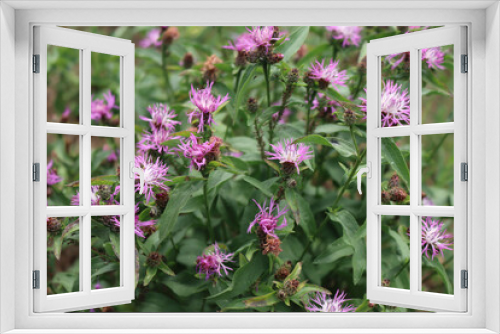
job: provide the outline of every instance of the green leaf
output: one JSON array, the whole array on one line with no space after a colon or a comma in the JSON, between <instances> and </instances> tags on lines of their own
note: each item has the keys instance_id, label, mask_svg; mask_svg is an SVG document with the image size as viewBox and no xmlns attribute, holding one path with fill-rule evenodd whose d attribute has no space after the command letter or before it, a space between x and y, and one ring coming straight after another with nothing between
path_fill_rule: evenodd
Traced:
<instances>
[{"instance_id":1,"label":"green leaf","mask_svg":"<svg viewBox=\"0 0 500 334\"><path fill-rule=\"evenodd\" d=\"M297 262L296 266L294 268L291 273L287 276L286 280L288 281L291 280L298 279L302 271L302 262Z\"/></svg>"},{"instance_id":2,"label":"green leaf","mask_svg":"<svg viewBox=\"0 0 500 334\"><path fill-rule=\"evenodd\" d=\"M382 152L382 156L389 162L391 166L397 173L406 184L409 188L410 184L410 175L408 166L401 152L397 146L392 138L382 138L382 146L381 150Z\"/></svg>"},{"instance_id":3,"label":"green leaf","mask_svg":"<svg viewBox=\"0 0 500 334\"><path fill-rule=\"evenodd\" d=\"M349 132L350 130L348 126L339 125L335 124L324 124L317 126L315 129L315 133L323 133L328 134L340 132Z\"/></svg>"},{"instance_id":4,"label":"green leaf","mask_svg":"<svg viewBox=\"0 0 500 334\"><path fill-rule=\"evenodd\" d=\"M447 293L448 294L452 294L454 293L453 284L452 284L448 275L445 269L438 259L432 260L426 259L428 258L424 256L422 257L423 261L423 266L435 269L437 273L441 278L445 286Z\"/></svg>"},{"instance_id":5,"label":"green leaf","mask_svg":"<svg viewBox=\"0 0 500 334\"><path fill-rule=\"evenodd\" d=\"M257 64L252 64L247 67L240 80L236 94L236 98L234 103L234 107L233 124L237 121L239 113L239 105L240 107L242 101L245 97L245 92L249 83L251 80L253 76L253 74L257 66Z\"/></svg>"},{"instance_id":6,"label":"green leaf","mask_svg":"<svg viewBox=\"0 0 500 334\"><path fill-rule=\"evenodd\" d=\"M325 43L321 45L320 45L309 51L308 51L306 55L298 61L297 66L299 68L303 66L307 66L311 63L317 59L320 59L324 53L331 50L331 46L329 43Z\"/></svg>"},{"instance_id":7,"label":"green leaf","mask_svg":"<svg viewBox=\"0 0 500 334\"><path fill-rule=\"evenodd\" d=\"M109 272L118 272L120 269L120 264L116 262L111 263L107 263L99 262L92 260L93 263L97 263L96 265L92 264L92 273L91 277L95 277L103 274Z\"/></svg>"},{"instance_id":8,"label":"green leaf","mask_svg":"<svg viewBox=\"0 0 500 334\"><path fill-rule=\"evenodd\" d=\"M207 185L208 190L211 190L219 186L223 183L227 181L235 175L222 170L216 170L212 172L211 172L208 178Z\"/></svg>"},{"instance_id":9,"label":"green leaf","mask_svg":"<svg viewBox=\"0 0 500 334\"><path fill-rule=\"evenodd\" d=\"M200 181L204 181L205 180L203 177L189 176L176 176L178 177L174 177L171 181L163 182L166 184L164 185L170 186L181 183L186 182Z\"/></svg>"},{"instance_id":10,"label":"green leaf","mask_svg":"<svg viewBox=\"0 0 500 334\"><path fill-rule=\"evenodd\" d=\"M230 156L222 156L221 158L221 162L238 170L245 171L246 171L250 168L249 167L248 163L239 158L234 157Z\"/></svg>"},{"instance_id":11,"label":"green leaf","mask_svg":"<svg viewBox=\"0 0 500 334\"><path fill-rule=\"evenodd\" d=\"M384 233L388 233L391 238L395 241L400 251L403 258L405 259L409 259L410 257L410 252L408 243L402 238L400 234L390 228L386 226L383 226L383 231Z\"/></svg>"},{"instance_id":12,"label":"green leaf","mask_svg":"<svg viewBox=\"0 0 500 334\"><path fill-rule=\"evenodd\" d=\"M354 255L352 256L353 276L353 282L355 286L359 283L366 268L367 259L366 258L366 241L363 239L359 239L355 241L354 250Z\"/></svg>"},{"instance_id":13,"label":"green leaf","mask_svg":"<svg viewBox=\"0 0 500 334\"><path fill-rule=\"evenodd\" d=\"M242 177L242 180L248 183L258 189L265 195L268 197L272 197L273 195L268 188L263 183L256 179L252 177L246 175Z\"/></svg>"},{"instance_id":14,"label":"green leaf","mask_svg":"<svg viewBox=\"0 0 500 334\"><path fill-rule=\"evenodd\" d=\"M305 284L305 286L297 291L297 293L290 298L294 301L298 301L303 302L302 297L306 296L311 293L319 292L324 293L325 293L329 295L332 293L327 289L316 285L310 284Z\"/></svg>"},{"instance_id":15,"label":"green leaf","mask_svg":"<svg viewBox=\"0 0 500 334\"><path fill-rule=\"evenodd\" d=\"M335 213L327 213L331 221L339 223L342 227L344 232L344 239L347 244L354 246L356 233L359 227L358 223L351 213L345 210L340 211Z\"/></svg>"},{"instance_id":16,"label":"green leaf","mask_svg":"<svg viewBox=\"0 0 500 334\"><path fill-rule=\"evenodd\" d=\"M354 254L354 248L350 245L345 242L343 238L339 238L334 242L326 247L326 249L314 260L314 264L328 264L333 263L339 259L343 257L350 256Z\"/></svg>"},{"instance_id":17,"label":"green leaf","mask_svg":"<svg viewBox=\"0 0 500 334\"><path fill-rule=\"evenodd\" d=\"M146 269L146 273L143 284L145 286L147 286L155 276L157 272L158 268L156 267L149 267L149 265Z\"/></svg>"},{"instance_id":18,"label":"green leaf","mask_svg":"<svg viewBox=\"0 0 500 334\"><path fill-rule=\"evenodd\" d=\"M53 248L54 254L57 260L60 260L61 250L62 252L62 246L64 239L66 236L71 234L74 232L79 230L79 220L77 220L67 225L62 232L60 237L55 237L53 243Z\"/></svg>"},{"instance_id":19,"label":"green leaf","mask_svg":"<svg viewBox=\"0 0 500 334\"><path fill-rule=\"evenodd\" d=\"M60 261L60 257L62 249L62 237L60 236L55 236L54 238L53 245L53 249L54 255L58 261L59 259Z\"/></svg>"},{"instance_id":20,"label":"green leaf","mask_svg":"<svg viewBox=\"0 0 500 334\"><path fill-rule=\"evenodd\" d=\"M105 185L113 185L119 182L119 178L115 175L105 175L101 176L98 176L91 178L91 184L92 186ZM75 181L66 185L69 187L78 187L79 185L79 181Z\"/></svg>"},{"instance_id":21,"label":"green leaf","mask_svg":"<svg viewBox=\"0 0 500 334\"><path fill-rule=\"evenodd\" d=\"M186 272L184 272L174 277L169 276L164 279L163 283L178 296L182 298L188 297L192 295L196 294L207 289L208 287L209 281L203 280L198 279L191 275Z\"/></svg>"},{"instance_id":22,"label":"green leaf","mask_svg":"<svg viewBox=\"0 0 500 334\"><path fill-rule=\"evenodd\" d=\"M109 235L110 240L113 251L119 260L120 258L120 237L118 233L110 232Z\"/></svg>"},{"instance_id":23,"label":"green leaf","mask_svg":"<svg viewBox=\"0 0 500 334\"><path fill-rule=\"evenodd\" d=\"M269 306L271 306L280 302L276 295L276 292L272 292L267 294L247 299L238 299L231 302L223 307L221 311L223 312L235 310L240 310L250 308L259 308Z\"/></svg>"},{"instance_id":24,"label":"green leaf","mask_svg":"<svg viewBox=\"0 0 500 334\"><path fill-rule=\"evenodd\" d=\"M295 140L294 143L298 143L313 144L326 146L331 148L333 146L332 145L326 138L321 136L317 134L313 134L311 135L305 136Z\"/></svg>"},{"instance_id":25,"label":"green leaf","mask_svg":"<svg viewBox=\"0 0 500 334\"><path fill-rule=\"evenodd\" d=\"M290 34L289 39L284 41L279 46L275 48L275 53L282 53L284 56L283 61L288 61L300 48L304 43L309 33L309 26L301 26L293 29Z\"/></svg>"},{"instance_id":26,"label":"green leaf","mask_svg":"<svg viewBox=\"0 0 500 334\"><path fill-rule=\"evenodd\" d=\"M254 255L252 260L235 271L232 280L231 284L228 288L217 294L208 297L207 300L222 300L224 299L228 300L233 298L243 293L248 290L253 283L264 273L268 266L268 260L266 256L260 255Z\"/></svg>"},{"instance_id":27,"label":"green leaf","mask_svg":"<svg viewBox=\"0 0 500 334\"><path fill-rule=\"evenodd\" d=\"M166 264L162 261L159 265L158 268L159 269L166 274L170 276L175 276L175 274L173 270Z\"/></svg>"},{"instance_id":28,"label":"green leaf","mask_svg":"<svg viewBox=\"0 0 500 334\"><path fill-rule=\"evenodd\" d=\"M286 200L292 211L292 213L297 224L302 227L308 237L311 239L313 238L316 232L316 222L308 201L303 198L294 190L287 188L285 191L285 196Z\"/></svg>"},{"instance_id":29,"label":"green leaf","mask_svg":"<svg viewBox=\"0 0 500 334\"><path fill-rule=\"evenodd\" d=\"M332 137L331 140L331 144L333 147L341 156L346 157L354 156L357 154L354 146L351 142L341 138L336 137Z\"/></svg>"},{"instance_id":30,"label":"green leaf","mask_svg":"<svg viewBox=\"0 0 500 334\"><path fill-rule=\"evenodd\" d=\"M339 93L336 89L329 87L331 88L329 88L325 90L324 91L328 97L338 102L344 102L350 104L354 103Z\"/></svg>"}]
</instances>

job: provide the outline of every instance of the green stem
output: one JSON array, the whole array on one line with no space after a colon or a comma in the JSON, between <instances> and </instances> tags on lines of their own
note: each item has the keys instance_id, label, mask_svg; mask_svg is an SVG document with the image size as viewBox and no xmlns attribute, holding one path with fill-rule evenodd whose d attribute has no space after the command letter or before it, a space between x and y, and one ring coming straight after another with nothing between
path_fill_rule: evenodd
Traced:
<instances>
[{"instance_id":1,"label":"green stem","mask_svg":"<svg viewBox=\"0 0 500 334\"><path fill-rule=\"evenodd\" d=\"M257 119L259 118L255 117L254 122L254 126L257 142L259 146L261 156L262 160L265 160L265 149L264 145L265 145L263 138L262 132L258 125ZM269 139L272 140L272 139L273 138Z\"/></svg>"},{"instance_id":2,"label":"green stem","mask_svg":"<svg viewBox=\"0 0 500 334\"><path fill-rule=\"evenodd\" d=\"M431 161L432 160L439 149L444 143L449 134L444 134L441 139L439 143L434 147L433 151L432 151L427 159L429 161Z\"/></svg>"},{"instance_id":3,"label":"green stem","mask_svg":"<svg viewBox=\"0 0 500 334\"><path fill-rule=\"evenodd\" d=\"M209 237L213 244L214 242L215 244L215 236L210 216L210 211L208 199L208 179L204 182L203 191L204 197L204 201L207 219L207 225L209 232Z\"/></svg>"},{"instance_id":4,"label":"green stem","mask_svg":"<svg viewBox=\"0 0 500 334\"><path fill-rule=\"evenodd\" d=\"M315 89L312 94L312 96L307 96L309 97L308 102L308 107L306 125L306 135L309 135L311 129L310 122L310 116L312 109L312 104L316 96L317 92Z\"/></svg>"},{"instance_id":5,"label":"green stem","mask_svg":"<svg viewBox=\"0 0 500 334\"><path fill-rule=\"evenodd\" d=\"M243 70L243 67L240 67L238 70L236 78L234 92L238 93L239 82L240 80L241 74Z\"/></svg>"},{"instance_id":6,"label":"green stem","mask_svg":"<svg viewBox=\"0 0 500 334\"><path fill-rule=\"evenodd\" d=\"M359 148L357 144L356 137L355 139L354 126L352 125L348 126L350 127L350 131L351 137L355 147L357 155L359 155Z\"/></svg>"},{"instance_id":7,"label":"green stem","mask_svg":"<svg viewBox=\"0 0 500 334\"><path fill-rule=\"evenodd\" d=\"M403 265L400 269L392 278L392 280L396 279L399 275L400 274L404 271L404 269L408 267L409 263L409 258Z\"/></svg>"},{"instance_id":8,"label":"green stem","mask_svg":"<svg viewBox=\"0 0 500 334\"><path fill-rule=\"evenodd\" d=\"M352 99L353 101L357 98L362 86L364 75L365 71L361 70L358 70L358 80Z\"/></svg>"},{"instance_id":9,"label":"green stem","mask_svg":"<svg viewBox=\"0 0 500 334\"><path fill-rule=\"evenodd\" d=\"M269 68L267 63L263 63L262 65L266 83L267 99L267 106L269 107L271 106L270 91L269 72Z\"/></svg>"},{"instance_id":10,"label":"green stem","mask_svg":"<svg viewBox=\"0 0 500 334\"><path fill-rule=\"evenodd\" d=\"M166 65L167 67L167 56L168 58L167 51L167 47L164 43L162 46L162 52L161 65L166 87L167 99L168 101L170 97L172 92L170 84L168 71Z\"/></svg>"}]
</instances>

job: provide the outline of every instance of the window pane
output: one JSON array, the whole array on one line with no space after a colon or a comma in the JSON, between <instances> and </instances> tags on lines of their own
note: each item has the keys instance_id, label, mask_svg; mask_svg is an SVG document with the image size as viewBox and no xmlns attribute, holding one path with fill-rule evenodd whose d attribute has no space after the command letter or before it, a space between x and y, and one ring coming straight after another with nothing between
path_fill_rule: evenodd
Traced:
<instances>
[{"instance_id":1,"label":"window pane","mask_svg":"<svg viewBox=\"0 0 500 334\"><path fill-rule=\"evenodd\" d=\"M403 289L410 289L410 267L409 263L410 259L409 244L409 234L410 221L408 216L381 216L381 253L382 269L381 286Z\"/></svg>"},{"instance_id":2,"label":"window pane","mask_svg":"<svg viewBox=\"0 0 500 334\"><path fill-rule=\"evenodd\" d=\"M121 216L93 216L91 222L91 268L92 272L91 277L93 290L112 287L120 287L120 226Z\"/></svg>"},{"instance_id":3,"label":"window pane","mask_svg":"<svg viewBox=\"0 0 500 334\"><path fill-rule=\"evenodd\" d=\"M381 57L381 98L380 102L381 116L381 127L403 126L410 124L410 94L409 90L410 70L410 52L405 52Z\"/></svg>"},{"instance_id":4,"label":"window pane","mask_svg":"<svg viewBox=\"0 0 500 334\"><path fill-rule=\"evenodd\" d=\"M437 135L426 135L421 137L422 149L422 205L435 205L454 206L454 134L439 134Z\"/></svg>"},{"instance_id":5,"label":"window pane","mask_svg":"<svg viewBox=\"0 0 500 334\"><path fill-rule=\"evenodd\" d=\"M120 112L119 108L120 102L120 57L93 52L91 54L91 77L92 82L91 89L92 98L91 107L91 125L114 126L120 126Z\"/></svg>"},{"instance_id":6,"label":"window pane","mask_svg":"<svg viewBox=\"0 0 500 334\"><path fill-rule=\"evenodd\" d=\"M454 255L453 248L453 218L422 217L422 290L425 291L449 294L453 294Z\"/></svg>"},{"instance_id":7,"label":"window pane","mask_svg":"<svg viewBox=\"0 0 500 334\"><path fill-rule=\"evenodd\" d=\"M446 122L453 122L454 118L453 114L454 78L454 66L453 45L448 46L436 47L421 50L422 64L422 124Z\"/></svg>"},{"instance_id":8,"label":"window pane","mask_svg":"<svg viewBox=\"0 0 500 334\"><path fill-rule=\"evenodd\" d=\"M79 286L79 276L80 272L79 263L79 242L80 238L79 229L79 217L49 217L47 220L47 294L59 294L80 291Z\"/></svg>"},{"instance_id":9,"label":"window pane","mask_svg":"<svg viewBox=\"0 0 500 334\"><path fill-rule=\"evenodd\" d=\"M79 147L79 136L73 135L47 134L47 206L59 206L80 205L78 196L79 188Z\"/></svg>"},{"instance_id":10,"label":"window pane","mask_svg":"<svg viewBox=\"0 0 500 334\"><path fill-rule=\"evenodd\" d=\"M55 122L79 124L79 94L80 50L57 46L47 45L47 122Z\"/></svg>"},{"instance_id":11,"label":"window pane","mask_svg":"<svg viewBox=\"0 0 500 334\"><path fill-rule=\"evenodd\" d=\"M96 137L92 137L91 142L92 153L91 154L91 205L119 205L120 203L120 153L120 139L116 138Z\"/></svg>"},{"instance_id":12,"label":"window pane","mask_svg":"<svg viewBox=\"0 0 500 334\"><path fill-rule=\"evenodd\" d=\"M410 205L410 200L409 194L410 190L409 178L410 153L410 137L395 137L393 138L381 138L381 145L382 161L381 170L381 203L385 205Z\"/></svg>"}]
</instances>

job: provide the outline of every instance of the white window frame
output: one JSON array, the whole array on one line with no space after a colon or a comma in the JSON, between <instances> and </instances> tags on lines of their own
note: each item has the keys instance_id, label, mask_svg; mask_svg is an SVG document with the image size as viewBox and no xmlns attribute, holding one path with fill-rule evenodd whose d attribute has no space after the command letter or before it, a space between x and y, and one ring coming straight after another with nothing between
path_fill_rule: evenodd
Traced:
<instances>
[{"instance_id":1,"label":"white window frame","mask_svg":"<svg viewBox=\"0 0 500 334\"><path fill-rule=\"evenodd\" d=\"M293 2L270 1L253 3L244 1L203 3L179 2L136 2L80 1L72 3L43 1L27 2L8 1L0 4L0 21L1 29L0 78L1 109L0 118L0 164L1 197L0 254L1 330L16 333L37 333L44 329L46 333L76 333L76 329L86 329L86 333L122 332L143 334L148 328L159 333L228 333L259 328L259 333L304 333L308 332L337 333L418 333L498 333L500 329L499 277L500 273L499 253L500 183L499 167L500 161L499 111L500 69L500 13L497 3L472 1L454 2L439 1L427 2L408 1L402 2L379 1ZM289 25L417 25L462 24L469 27L469 110L468 128L470 161L469 206L469 267L468 313L405 314L173 314L33 314L31 279L32 261L30 257L32 211L25 209L32 204L29 196L32 192L31 172L32 140L31 60L32 28L36 24L79 25L97 26L102 25L165 25L167 21L171 25L264 25L268 24ZM15 110L15 126L12 130L12 110ZM15 212L6 209L15 205ZM15 159L15 166L7 164ZM490 175L486 183L486 171ZM12 189L16 190L12 200ZM144 9L123 9L123 7Z\"/></svg>"}]
</instances>

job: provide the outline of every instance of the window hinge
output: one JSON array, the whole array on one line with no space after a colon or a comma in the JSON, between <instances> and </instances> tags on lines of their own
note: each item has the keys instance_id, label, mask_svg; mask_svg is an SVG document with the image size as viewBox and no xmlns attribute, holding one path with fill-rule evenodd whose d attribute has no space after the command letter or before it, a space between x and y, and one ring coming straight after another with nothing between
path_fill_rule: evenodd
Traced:
<instances>
[{"instance_id":1,"label":"window hinge","mask_svg":"<svg viewBox=\"0 0 500 334\"><path fill-rule=\"evenodd\" d=\"M34 54L33 57L33 73L40 73L40 55L38 54Z\"/></svg>"},{"instance_id":2,"label":"window hinge","mask_svg":"<svg viewBox=\"0 0 500 334\"><path fill-rule=\"evenodd\" d=\"M463 54L462 56L461 54L461 73L468 73L468 55Z\"/></svg>"},{"instance_id":3,"label":"window hinge","mask_svg":"<svg viewBox=\"0 0 500 334\"><path fill-rule=\"evenodd\" d=\"M461 163L461 181L468 181L468 164L466 163Z\"/></svg>"},{"instance_id":4,"label":"window hinge","mask_svg":"<svg viewBox=\"0 0 500 334\"><path fill-rule=\"evenodd\" d=\"M33 166L33 171L32 180L35 182L39 182L40 180L40 164L38 163L34 163Z\"/></svg>"},{"instance_id":5,"label":"window hinge","mask_svg":"<svg viewBox=\"0 0 500 334\"><path fill-rule=\"evenodd\" d=\"M468 287L468 271L466 270L461 270L461 288L463 289L467 289Z\"/></svg>"},{"instance_id":6,"label":"window hinge","mask_svg":"<svg viewBox=\"0 0 500 334\"><path fill-rule=\"evenodd\" d=\"M34 270L33 273L32 281L33 281L32 285L33 289L40 289L40 271L38 270Z\"/></svg>"}]
</instances>

